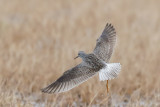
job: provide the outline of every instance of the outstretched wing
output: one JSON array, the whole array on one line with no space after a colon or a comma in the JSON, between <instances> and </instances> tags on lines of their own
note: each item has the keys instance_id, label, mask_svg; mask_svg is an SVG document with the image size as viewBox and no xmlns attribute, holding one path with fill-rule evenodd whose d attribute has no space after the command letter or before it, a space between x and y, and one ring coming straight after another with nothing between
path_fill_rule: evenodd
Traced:
<instances>
[{"instance_id":1,"label":"outstretched wing","mask_svg":"<svg viewBox=\"0 0 160 107\"><path fill-rule=\"evenodd\" d=\"M107 23L107 25L106 25L104 30L103 30L102 34L97 40L96 46L93 52L98 58L103 60L104 61L109 62L109 60L113 52L114 47L116 42L116 32L113 26L112 25Z\"/></svg>"},{"instance_id":2,"label":"outstretched wing","mask_svg":"<svg viewBox=\"0 0 160 107\"><path fill-rule=\"evenodd\" d=\"M75 87L84 82L90 78L97 73L94 69L93 71L93 68L90 68L86 66L85 67L83 63L82 63L69 70L65 72L64 73L61 77L47 87L43 89L42 88L42 92L49 93L58 93L67 91Z\"/></svg>"}]
</instances>

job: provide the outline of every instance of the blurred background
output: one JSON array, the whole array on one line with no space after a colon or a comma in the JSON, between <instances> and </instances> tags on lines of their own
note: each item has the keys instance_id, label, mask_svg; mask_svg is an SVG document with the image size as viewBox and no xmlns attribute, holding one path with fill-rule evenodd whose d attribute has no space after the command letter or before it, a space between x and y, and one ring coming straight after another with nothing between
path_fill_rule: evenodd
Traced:
<instances>
[{"instance_id":1,"label":"blurred background","mask_svg":"<svg viewBox=\"0 0 160 107\"><path fill-rule=\"evenodd\" d=\"M156 0L87 0L26 0L0 0L0 107L15 106L35 107L66 106L104 106L133 106L131 107L139 106L143 107L150 106L160 106L160 38L160 1ZM45 94L40 91L40 89L45 87L49 84L57 79L63 72L76 65L81 62L80 58L76 60L72 59L77 55L79 49L88 53L92 52L96 44L96 40L101 34L106 24L107 23L112 23L116 30L117 34L117 43L110 62L120 62L122 66L121 72L117 78L109 82L110 93L107 95L105 82L99 82L98 76L93 78L79 86L67 92L59 94Z\"/></svg>"}]
</instances>

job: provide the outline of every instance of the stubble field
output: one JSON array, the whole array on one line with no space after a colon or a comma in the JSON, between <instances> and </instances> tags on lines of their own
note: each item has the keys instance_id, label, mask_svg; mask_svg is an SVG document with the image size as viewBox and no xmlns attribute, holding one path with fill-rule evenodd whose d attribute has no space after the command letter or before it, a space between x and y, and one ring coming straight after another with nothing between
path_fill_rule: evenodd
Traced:
<instances>
[{"instance_id":1,"label":"stubble field","mask_svg":"<svg viewBox=\"0 0 160 107\"><path fill-rule=\"evenodd\" d=\"M82 0L44 0L11 0L13 1L5 0L0 0L0 107L22 107L20 106L29 107L47 107L54 106L58 107L63 106L100 106L104 107L108 106L149 107L160 106L160 45L160 2L157 0L97 0L88 1ZM112 23L117 32L117 43L110 62L120 62L122 66L121 72L117 78L109 82L110 91L107 95L105 82L99 82L98 76L93 78L79 86L67 92L59 94L45 94L40 91L40 89L45 87L59 77L66 70L80 63L80 59L73 59L81 49L82 50L88 53L92 52L96 44L96 40L101 34L107 22Z\"/></svg>"}]
</instances>

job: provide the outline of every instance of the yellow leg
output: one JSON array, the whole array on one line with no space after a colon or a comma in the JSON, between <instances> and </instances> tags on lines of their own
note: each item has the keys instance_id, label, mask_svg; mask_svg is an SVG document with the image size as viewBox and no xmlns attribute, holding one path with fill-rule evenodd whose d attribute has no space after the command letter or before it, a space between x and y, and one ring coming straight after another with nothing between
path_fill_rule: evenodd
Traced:
<instances>
[{"instance_id":1,"label":"yellow leg","mask_svg":"<svg viewBox=\"0 0 160 107\"><path fill-rule=\"evenodd\" d=\"M109 93L108 81L107 79L107 84L106 85L107 89L107 93Z\"/></svg>"}]
</instances>

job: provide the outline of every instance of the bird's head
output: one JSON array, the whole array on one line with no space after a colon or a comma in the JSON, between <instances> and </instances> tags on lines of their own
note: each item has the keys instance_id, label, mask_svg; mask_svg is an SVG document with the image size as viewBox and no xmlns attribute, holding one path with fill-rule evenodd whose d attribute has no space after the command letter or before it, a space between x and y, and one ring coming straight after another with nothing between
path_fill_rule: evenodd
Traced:
<instances>
[{"instance_id":1,"label":"bird's head","mask_svg":"<svg viewBox=\"0 0 160 107\"><path fill-rule=\"evenodd\" d=\"M78 54L78 56L73 59L75 59L79 57L83 59L86 55L87 54L83 51L79 51Z\"/></svg>"}]
</instances>

